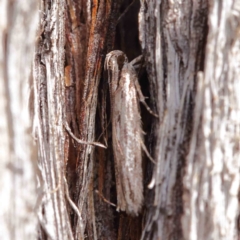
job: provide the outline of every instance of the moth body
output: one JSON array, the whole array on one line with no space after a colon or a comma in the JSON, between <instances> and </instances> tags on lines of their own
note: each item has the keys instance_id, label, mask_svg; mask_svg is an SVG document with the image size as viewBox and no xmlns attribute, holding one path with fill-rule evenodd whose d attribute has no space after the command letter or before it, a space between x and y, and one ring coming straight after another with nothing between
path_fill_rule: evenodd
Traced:
<instances>
[{"instance_id":1,"label":"moth body","mask_svg":"<svg viewBox=\"0 0 240 240\"><path fill-rule=\"evenodd\" d=\"M138 80L137 74L132 64L128 62L126 55L120 51L112 51L107 56L105 62L105 67L108 72L108 79L110 92L112 131L112 138L113 146L117 196L117 203L118 209L132 215L138 215L141 209L143 201L143 187L142 164L142 129L140 111L138 95L136 85L135 85Z\"/></svg>"}]
</instances>

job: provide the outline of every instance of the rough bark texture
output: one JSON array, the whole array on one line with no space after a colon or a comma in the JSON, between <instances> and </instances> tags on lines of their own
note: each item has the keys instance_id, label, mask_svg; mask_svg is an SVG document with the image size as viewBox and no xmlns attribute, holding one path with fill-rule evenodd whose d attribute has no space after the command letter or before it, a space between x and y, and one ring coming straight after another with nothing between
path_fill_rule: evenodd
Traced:
<instances>
[{"instance_id":1,"label":"rough bark texture","mask_svg":"<svg viewBox=\"0 0 240 240\"><path fill-rule=\"evenodd\" d=\"M182 2L158 1L141 2L140 23L140 34L147 61L148 73L151 80L151 92L161 121L155 123L156 138L155 157L157 161L150 187L153 188L154 199L147 212L146 222L141 239L237 239L239 207L238 197L240 160L239 149L239 76L239 47L239 26L240 16L239 1L204 1L186 1Z\"/></svg>"},{"instance_id":2,"label":"rough bark texture","mask_svg":"<svg viewBox=\"0 0 240 240\"><path fill-rule=\"evenodd\" d=\"M65 149L66 135L64 127L65 114L64 83L64 70L65 54L64 50L65 42L65 20L64 1L53 2L52 6L50 2L41 2L40 9L39 34L36 45L36 52L34 62L34 93L35 97L34 108L34 125L36 134L38 141L38 147L39 165L41 173L41 184L42 188L41 199L41 208L38 213L40 225L39 239L74 239L69 221L67 209L64 186L65 180L64 174L65 168L64 164L65 156Z\"/></svg>"},{"instance_id":3,"label":"rough bark texture","mask_svg":"<svg viewBox=\"0 0 240 240\"><path fill-rule=\"evenodd\" d=\"M31 134L31 121L29 113L29 101L30 90L29 85L30 76L36 30L37 28L37 5L35 1L6 1L0 1L0 14L1 18L0 29L0 157L1 155L0 165L0 239L10 240L19 239L37 239L37 219L35 213L36 202L37 198L36 179L37 167L36 163L37 157L36 147L34 146Z\"/></svg>"},{"instance_id":4,"label":"rough bark texture","mask_svg":"<svg viewBox=\"0 0 240 240\"><path fill-rule=\"evenodd\" d=\"M95 126L98 86L102 70L103 60L108 48L113 45L113 40L120 1L69 1L44 2L42 0L40 10L39 37L36 48L36 53L34 65L35 113L35 123L39 147L39 164L41 168L43 189L42 208L39 214L41 226L41 239L84 239L87 235L89 239L98 239L93 194L94 147L90 144L79 144L73 139L72 135L86 142L93 142L95 138Z\"/></svg>"},{"instance_id":5,"label":"rough bark texture","mask_svg":"<svg viewBox=\"0 0 240 240\"><path fill-rule=\"evenodd\" d=\"M30 136L30 118L27 110L27 82L30 70L36 23L36 6L32 3L7 2L3 0L0 5L2 19L0 33L1 42L0 103L1 119L0 124L2 160L0 169L1 197L0 239L116 239L121 240L154 239L240 239L239 234L240 132L240 86L239 82L240 68L240 1L196 0L177 1L163 0L136 1L131 5L132 0L41 0L39 7L39 19L32 73L34 93L29 99L34 113L33 123L38 149L38 172L34 155L35 151ZM145 144L156 162L152 164L147 157L143 156L144 202L139 217L132 217L123 212L119 212L108 202L117 203L110 119L110 100L106 77L103 72L103 64L106 54L113 49L123 50L130 61L142 53L145 59L146 71L141 71L139 79L144 95L149 96L148 103L159 118L154 118L141 106L141 117L145 134ZM34 175L38 176L40 188L36 201L36 180ZM103 143L107 148L96 147L96 142ZM38 222L33 210L35 202ZM122 17L117 19L129 7Z\"/></svg>"},{"instance_id":6,"label":"rough bark texture","mask_svg":"<svg viewBox=\"0 0 240 240\"><path fill-rule=\"evenodd\" d=\"M203 73L198 72L197 89L197 93L195 103L194 120L189 151L186 164L186 172L184 178L184 214L182 218L182 222L184 237L188 239L237 239L237 232L239 228L238 222L239 208L240 158L240 143L239 139L240 129L240 97L239 93L240 87L239 77L240 71L240 50L239 32L240 22L240 1L233 1L231 2L213 2L209 7L208 23L209 27L209 32L207 38L206 53Z\"/></svg>"}]
</instances>

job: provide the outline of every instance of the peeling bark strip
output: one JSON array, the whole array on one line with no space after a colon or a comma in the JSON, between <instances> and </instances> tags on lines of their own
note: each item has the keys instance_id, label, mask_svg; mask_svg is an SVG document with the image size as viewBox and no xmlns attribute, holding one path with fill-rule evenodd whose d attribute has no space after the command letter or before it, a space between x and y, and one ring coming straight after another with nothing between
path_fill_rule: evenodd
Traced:
<instances>
[{"instance_id":1,"label":"peeling bark strip","mask_svg":"<svg viewBox=\"0 0 240 240\"><path fill-rule=\"evenodd\" d=\"M106 58L105 63L105 68L108 72L108 79L110 87L111 114L112 126L112 136L115 165L116 183L117 193L118 209L125 211L129 214L133 215L137 215L141 209L143 198L142 160L142 155L141 148L146 149L143 143L140 111L139 104L139 100L145 103L139 86L136 72L133 65L135 60L129 63L125 54L121 51L116 50L109 53ZM148 106L145 107L151 112Z\"/></svg>"},{"instance_id":2,"label":"peeling bark strip","mask_svg":"<svg viewBox=\"0 0 240 240\"><path fill-rule=\"evenodd\" d=\"M122 0L107 1L103 0L79 1L67 0L66 29L66 57L65 79L69 86L65 88L66 93L65 98L67 118L67 122L71 131L77 139L80 139L86 142L93 142L95 138L96 111L98 94L98 88L101 75L104 57L108 49L112 49L114 38L116 22L119 15L119 6ZM95 214L98 207L95 205L93 192L95 163L94 148L87 144L78 144L76 148L70 141L69 151L66 154L68 157L66 168L67 180L69 186L69 193L81 213L82 220L75 214L72 226L74 238L79 239L84 239L85 237L82 233L86 232L89 239L103 239L104 237L98 235L102 233L98 229L98 222L102 222L102 219L98 220ZM68 73L70 69L70 80Z\"/></svg>"}]
</instances>

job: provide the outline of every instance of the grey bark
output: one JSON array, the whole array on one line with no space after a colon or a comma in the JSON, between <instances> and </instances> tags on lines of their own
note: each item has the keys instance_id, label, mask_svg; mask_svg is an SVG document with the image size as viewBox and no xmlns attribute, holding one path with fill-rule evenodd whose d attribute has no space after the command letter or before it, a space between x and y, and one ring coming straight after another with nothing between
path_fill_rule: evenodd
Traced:
<instances>
[{"instance_id":1,"label":"grey bark","mask_svg":"<svg viewBox=\"0 0 240 240\"><path fill-rule=\"evenodd\" d=\"M0 31L0 130L0 154L1 158L0 163L0 239L10 240L19 239L37 239L37 218L35 213L37 196L37 183L36 179L37 169L37 153L32 134L32 125L29 110L32 106L28 104L31 91L31 83L32 79L30 75L34 49L35 36L37 27L37 3L34 1L6 1L0 1L0 14L1 18Z\"/></svg>"},{"instance_id":2,"label":"grey bark","mask_svg":"<svg viewBox=\"0 0 240 240\"><path fill-rule=\"evenodd\" d=\"M93 179L95 129L95 124L98 87L101 75L104 50L106 53L107 42L111 43L111 36L115 33L110 31L111 25L115 25L114 13L118 7L118 1L100 1L96 3L89 1L81 1L76 3L72 1L60 1L54 2L42 1L40 8L39 34L36 46L34 65L34 77L35 105L34 111L36 131L38 139L39 163L42 176L42 203L39 213L41 234L40 239L84 239L86 234L90 239L98 239L93 198Z\"/></svg>"},{"instance_id":3,"label":"grey bark","mask_svg":"<svg viewBox=\"0 0 240 240\"><path fill-rule=\"evenodd\" d=\"M40 1L38 30L35 38L37 8L35 4L1 1L2 20L1 28L0 103L1 119L0 123L2 160L0 169L1 197L0 239L176 239L239 239L240 125L239 68L240 48L239 36L240 16L240 0L219 1L215 0L183 1L140 1L140 11L137 0L117 24L117 19L131 1L44 1ZM144 125L150 126L146 132L146 144L157 164L153 164L147 159L143 159L144 185L144 206L139 217L133 218L122 212L118 213L107 201L116 202L111 132L98 139L103 131L99 118L105 119L102 110L109 107L109 103L102 101L105 78L102 73L103 62L107 53L114 48L114 37L116 32L115 48L122 50L132 58L139 53L134 38L137 28L146 66L149 83L151 109L158 113L159 119L142 116ZM34 44L35 50L32 75L34 81L29 85L35 88L28 107L28 84ZM98 141L108 143L108 149L104 150L91 143ZM32 123L38 149L38 169L36 151L31 133ZM137 24L130 21L139 10L139 20ZM33 112L33 122L27 110L29 106ZM40 186L38 192L36 175ZM81 144L81 140L90 144Z\"/></svg>"},{"instance_id":4,"label":"grey bark","mask_svg":"<svg viewBox=\"0 0 240 240\"><path fill-rule=\"evenodd\" d=\"M186 1L182 2L160 1L142 2L140 29L142 44L148 63L148 72L152 82L152 95L159 113L160 121L155 124L157 141L155 149L155 157L157 161L150 186L154 192L153 208L149 209L146 223L141 239L238 239L239 198L239 176L240 171L239 138L240 129L239 114L239 63L239 41L240 1L202 1Z\"/></svg>"}]
</instances>

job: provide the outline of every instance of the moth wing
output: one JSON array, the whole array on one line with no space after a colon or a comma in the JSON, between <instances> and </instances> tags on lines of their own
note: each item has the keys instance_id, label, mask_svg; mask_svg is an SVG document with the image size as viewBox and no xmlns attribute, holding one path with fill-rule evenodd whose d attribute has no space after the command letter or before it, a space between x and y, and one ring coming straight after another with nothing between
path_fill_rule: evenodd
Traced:
<instances>
[{"instance_id":1,"label":"moth wing","mask_svg":"<svg viewBox=\"0 0 240 240\"><path fill-rule=\"evenodd\" d=\"M142 169L142 153L141 149L142 135L141 119L139 111L139 106L136 89L134 83L132 69L123 68L121 77L118 88L114 94L114 108L112 109L113 133L113 143L115 163L118 200L118 206L121 210L126 211L131 214L137 214L141 207L143 198Z\"/></svg>"}]
</instances>

